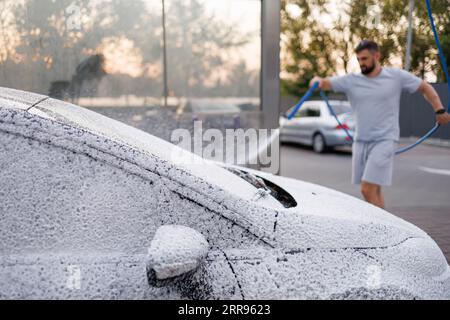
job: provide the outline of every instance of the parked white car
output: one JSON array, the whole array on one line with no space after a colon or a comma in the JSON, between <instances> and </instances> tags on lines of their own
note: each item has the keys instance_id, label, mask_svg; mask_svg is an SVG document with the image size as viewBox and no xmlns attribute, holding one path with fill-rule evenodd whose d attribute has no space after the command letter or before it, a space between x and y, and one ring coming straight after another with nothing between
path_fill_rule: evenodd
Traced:
<instances>
[{"instance_id":1,"label":"parked white car","mask_svg":"<svg viewBox=\"0 0 450 320\"><path fill-rule=\"evenodd\" d=\"M341 125L337 122L327 105L324 101L309 101L305 102L297 114L291 119L286 118L292 111L294 107L289 110L280 119L280 136L281 142L292 142L312 146L314 151L318 153L322 153L330 148L341 146L351 146L353 142L344 129L345 128L353 137L354 133L354 125L353 112L350 103L346 101L331 100L330 104L341 123Z\"/></svg>"},{"instance_id":2,"label":"parked white car","mask_svg":"<svg viewBox=\"0 0 450 320\"><path fill-rule=\"evenodd\" d=\"M241 168L205 162L201 164L177 163L172 157L185 151L143 132L80 107L34 94L1 88L0 97L0 299L314 299L345 299L360 298L399 299L422 298L441 299L450 297L450 269L440 249L425 232L385 211L347 195L316 185Z\"/></svg>"}]
</instances>

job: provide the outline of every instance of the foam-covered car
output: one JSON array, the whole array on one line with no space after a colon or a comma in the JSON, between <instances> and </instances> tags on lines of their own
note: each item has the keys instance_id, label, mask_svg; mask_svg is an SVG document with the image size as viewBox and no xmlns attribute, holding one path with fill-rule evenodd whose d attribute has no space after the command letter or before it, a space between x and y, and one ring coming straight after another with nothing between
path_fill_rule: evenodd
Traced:
<instances>
[{"instance_id":1,"label":"foam-covered car","mask_svg":"<svg viewBox=\"0 0 450 320\"><path fill-rule=\"evenodd\" d=\"M423 298L440 299L450 297L450 271L446 259L434 241L422 230L384 211L350 196L316 185L237 167L202 161L173 145L148 134L80 107L34 94L2 88L0 97L0 299L282 299ZM185 156L191 156L200 161L178 161Z\"/></svg>"}]
</instances>

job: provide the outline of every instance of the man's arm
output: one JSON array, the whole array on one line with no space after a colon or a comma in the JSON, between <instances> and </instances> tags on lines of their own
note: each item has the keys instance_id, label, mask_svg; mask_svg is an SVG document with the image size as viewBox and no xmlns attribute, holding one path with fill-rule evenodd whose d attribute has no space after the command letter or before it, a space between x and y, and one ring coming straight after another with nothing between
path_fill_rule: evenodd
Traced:
<instances>
[{"instance_id":1,"label":"man's arm","mask_svg":"<svg viewBox=\"0 0 450 320\"><path fill-rule=\"evenodd\" d=\"M418 90L423 94L425 98L431 105L434 111L436 112L440 110L446 110L443 105L436 91L430 84L425 81L423 81ZM436 120L440 125L444 125L449 123L450 121L450 114L446 112L441 114L436 114Z\"/></svg>"},{"instance_id":2,"label":"man's arm","mask_svg":"<svg viewBox=\"0 0 450 320\"><path fill-rule=\"evenodd\" d=\"M310 82L310 87L312 87L315 82L319 82L319 89L326 90L331 90L332 88L330 80L327 78L323 78L316 76Z\"/></svg>"}]
</instances>

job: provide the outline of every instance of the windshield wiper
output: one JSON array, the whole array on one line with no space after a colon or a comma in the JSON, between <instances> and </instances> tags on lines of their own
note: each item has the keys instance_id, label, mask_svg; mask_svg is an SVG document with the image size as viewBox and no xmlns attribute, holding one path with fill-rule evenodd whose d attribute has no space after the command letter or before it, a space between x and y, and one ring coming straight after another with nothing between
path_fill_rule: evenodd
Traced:
<instances>
[{"instance_id":1,"label":"windshield wiper","mask_svg":"<svg viewBox=\"0 0 450 320\"><path fill-rule=\"evenodd\" d=\"M252 200L256 202L257 201L270 195L282 204L285 208L289 208L296 207L297 203L293 197L286 191L277 185L268 180L248 172L241 170L233 168L227 168L227 170L238 176L246 181L258 189L254 196Z\"/></svg>"},{"instance_id":2,"label":"windshield wiper","mask_svg":"<svg viewBox=\"0 0 450 320\"><path fill-rule=\"evenodd\" d=\"M265 198L270 195L271 195L271 191L269 189L265 189L262 188L258 189L254 196L253 195L252 201L256 201L255 202L263 198Z\"/></svg>"}]
</instances>

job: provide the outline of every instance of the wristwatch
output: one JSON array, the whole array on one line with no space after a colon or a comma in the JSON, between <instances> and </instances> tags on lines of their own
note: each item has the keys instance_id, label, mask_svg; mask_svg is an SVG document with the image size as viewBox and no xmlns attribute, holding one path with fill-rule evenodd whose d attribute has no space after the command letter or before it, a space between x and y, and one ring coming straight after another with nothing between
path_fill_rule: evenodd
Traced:
<instances>
[{"instance_id":1,"label":"wristwatch","mask_svg":"<svg viewBox=\"0 0 450 320\"><path fill-rule=\"evenodd\" d=\"M445 109L441 109L436 111L435 112L436 115L441 115L447 112L446 111Z\"/></svg>"}]
</instances>

